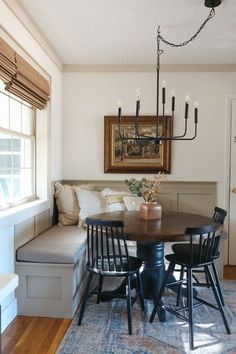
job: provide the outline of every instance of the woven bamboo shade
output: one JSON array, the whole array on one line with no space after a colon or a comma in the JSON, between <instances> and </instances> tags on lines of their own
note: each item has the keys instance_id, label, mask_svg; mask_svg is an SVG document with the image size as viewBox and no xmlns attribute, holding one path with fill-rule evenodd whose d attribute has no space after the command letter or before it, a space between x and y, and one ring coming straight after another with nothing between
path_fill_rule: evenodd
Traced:
<instances>
[{"instance_id":1,"label":"woven bamboo shade","mask_svg":"<svg viewBox=\"0 0 236 354\"><path fill-rule=\"evenodd\" d=\"M0 77L3 81L6 84L10 82L12 77L16 74L16 69L14 51L1 37L0 39Z\"/></svg>"},{"instance_id":2,"label":"woven bamboo shade","mask_svg":"<svg viewBox=\"0 0 236 354\"><path fill-rule=\"evenodd\" d=\"M4 40L0 38L0 76L6 85L5 89L29 103L38 109L42 109L46 107L50 92L49 83L40 73L36 70L23 58L10 47Z\"/></svg>"}]
</instances>

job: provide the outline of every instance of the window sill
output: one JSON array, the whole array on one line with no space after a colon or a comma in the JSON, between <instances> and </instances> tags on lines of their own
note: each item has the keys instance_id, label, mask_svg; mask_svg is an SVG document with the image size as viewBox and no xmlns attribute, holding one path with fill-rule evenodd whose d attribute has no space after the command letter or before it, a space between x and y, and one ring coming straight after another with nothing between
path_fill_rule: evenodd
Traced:
<instances>
[{"instance_id":1,"label":"window sill","mask_svg":"<svg viewBox=\"0 0 236 354\"><path fill-rule=\"evenodd\" d=\"M0 212L0 230L3 229L14 226L15 225L24 221L25 220L38 214L49 209L50 208L50 204L49 200L37 200L26 203L4 210Z\"/></svg>"}]
</instances>

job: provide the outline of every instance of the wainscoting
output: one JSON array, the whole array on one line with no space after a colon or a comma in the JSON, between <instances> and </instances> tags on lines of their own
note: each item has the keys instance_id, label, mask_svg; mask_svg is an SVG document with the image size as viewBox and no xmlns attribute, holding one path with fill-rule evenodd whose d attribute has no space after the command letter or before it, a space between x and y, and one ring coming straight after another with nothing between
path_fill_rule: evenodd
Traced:
<instances>
[{"instance_id":1,"label":"wainscoting","mask_svg":"<svg viewBox=\"0 0 236 354\"><path fill-rule=\"evenodd\" d=\"M163 181L161 184L161 191L159 200L163 207L163 209L174 211L190 212L204 215L205 216L211 216L216 205L216 200L217 182L175 182ZM117 190L128 191L128 187L126 185L123 181L108 181L102 180L98 181L92 180L87 181L83 180L62 180L63 183L72 185L73 184L78 185L85 184L89 184L93 185L94 189L99 191L107 187L112 188Z\"/></svg>"}]
</instances>

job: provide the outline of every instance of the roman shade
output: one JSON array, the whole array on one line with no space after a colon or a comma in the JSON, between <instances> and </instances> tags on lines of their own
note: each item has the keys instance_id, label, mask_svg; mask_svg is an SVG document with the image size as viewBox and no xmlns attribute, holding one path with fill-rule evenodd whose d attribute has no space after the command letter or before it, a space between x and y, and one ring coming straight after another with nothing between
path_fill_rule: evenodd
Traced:
<instances>
[{"instance_id":1,"label":"roman shade","mask_svg":"<svg viewBox=\"0 0 236 354\"><path fill-rule=\"evenodd\" d=\"M5 89L39 109L44 109L46 106L49 99L49 95L50 91L49 86L49 82L36 70L21 56L9 45L0 37L0 77L5 84Z\"/></svg>"},{"instance_id":2,"label":"roman shade","mask_svg":"<svg viewBox=\"0 0 236 354\"><path fill-rule=\"evenodd\" d=\"M1 37L0 39L0 78L6 83L10 82L12 77L16 74L16 67L15 62L14 51Z\"/></svg>"}]
</instances>

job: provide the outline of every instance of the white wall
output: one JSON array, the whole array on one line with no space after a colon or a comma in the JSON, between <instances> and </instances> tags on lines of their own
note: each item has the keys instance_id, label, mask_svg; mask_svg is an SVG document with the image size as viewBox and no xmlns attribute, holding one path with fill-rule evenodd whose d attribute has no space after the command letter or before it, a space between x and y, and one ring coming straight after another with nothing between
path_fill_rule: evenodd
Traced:
<instances>
[{"instance_id":1,"label":"white wall","mask_svg":"<svg viewBox=\"0 0 236 354\"><path fill-rule=\"evenodd\" d=\"M23 51L31 57L46 73L50 79L51 91L50 103L48 107L48 115L50 124L48 133L50 140L49 153L50 159L49 164L50 168L51 180L61 179L61 98L62 76L61 71L54 63L40 45L37 40L35 40L31 33L26 27L19 16L19 18L9 9L3 0L0 0L0 15L1 35L2 37L4 32L15 42L21 47Z\"/></svg>"},{"instance_id":2,"label":"white wall","mask_svg":"<svg viewBox=\"0 0 236 354\"><path fill-rule=\"evenodd\" d=\"M0 0L0 35L6 40L10 40L9 44L15 48L15 46L25 54L29 56L30 60L39 65L49 79L51 86L51 98L47 110L42 111L38 114L37 118L43 126L40 130L40 134L37 138L45 148L40 159L37 169L38 174L45 177L41 179L42 182L38 189L40 196L47 197L51 185L50 181L61 179L61 103L62 75L61 71L54 63L26 28L23 22L21 22L22 18L17 18L6 5L4 1ZM24 222L29 216L29 212L16 209L9 210L10 215L7 218L7 226L4 226L4 212L1 212L0 233L0 273L14 273L14 263L15 259L14 239L17 228L17 222ZM16 301L13 292L2 304L2 331L14 318L17 310ZM49 208L49 204L42 209L42 205L30 210L34 213L30 216L35 216L39 213Z\"/></svg>"},{"instance_id":3,"label":"white wall","mask_svg":"<svg viewBox=\"0 0 236 354\"><path fill-rule=\"evenodd\" d=\"M128 175L120 174L104 174L103 170L104 148L104 115L117 115L117 101L121 99L123 114L135 114L135 102L136 88L141 88L141 114L155 114L156 86L156 73L71 73L63 73L63 147L62 151L63 161L62 176L66 179L123 179ZM182 132L184 121L183 117L185 94L189 94L192 105L197 98L199 105L199 115L198 136L196 140L188 142L172 142L172 154L171 173L167 179L175 181L219 181L218 198L219 204L223 206L225 177L224 172L225 126L225 94L235 92L236 73L193 72L173 73L162 73L161 78L167 81L167 90L170 97L171 89L175 89L176 95L176 116L174 124L174 131L178 133ZM193 105L190 111L189 125L191 125L193 117ZM171 98L167 96L167 103Z\"/></svg>"}]
</instances>

